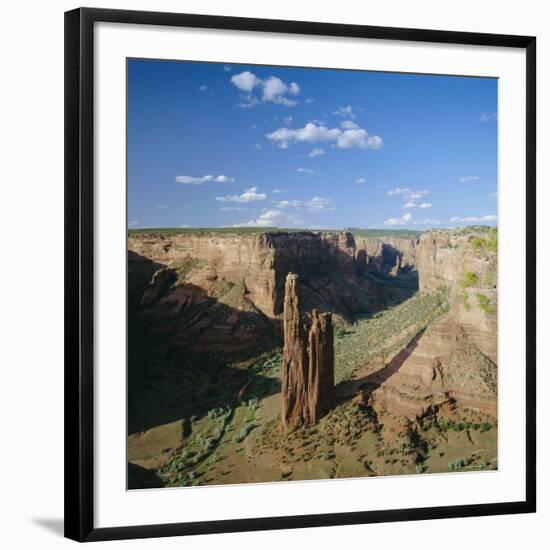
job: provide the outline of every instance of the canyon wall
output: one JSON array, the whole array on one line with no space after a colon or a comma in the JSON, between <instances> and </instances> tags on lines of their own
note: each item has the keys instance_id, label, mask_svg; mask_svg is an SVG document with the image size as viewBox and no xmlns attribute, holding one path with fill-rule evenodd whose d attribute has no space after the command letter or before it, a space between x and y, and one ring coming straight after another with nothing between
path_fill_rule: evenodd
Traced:
<instances>
[{"instance_id":1,"label":"canyon wall","mask_svg":"<svg viewBox=\"0 0 550 550\"><path fill-rule=\"evenodd\" d=\"M487 228L468 228L463 230L430 231L422 235L415 252L421 292L440 293L448 303L448 311L442 317L413 339L403 350L388 359L387 367L380 372L378 385L375 374L371 382L379 386L372 395L378 406L416 417L453 401L497 415L497 385L498 339L497 334L498 302L497 285L498 267L496 230Z\"/></svg>"},{"instance_id":2,"label":"canyon wall","mask_svg":"<svg viewBox=\"0 0 550 550\"><path fill-rule=\"evenodd\" d=\"M356 249L355 256L359 263L364 261L366 270L383 273L399 274L401 269L411 270L416 268L416 251L419 241L418 239L399 238L388 236L382 238L355 236Z\"/></svg>"},{"instance_id":3,"label":"canyon wall","mask_svg":"<svg viewBox=\"0 0 550 550\"><path fill-rule=\"evenodd\" d=\"M319 350L328 345L323 336L328 320L321 312L332 312L333 316L352 319L354 314L386 309L408 298L419 287L420 292L441 294L447 311L395 356L385 358L389 370L382 369L380 382L373 396L380 402L417 416L436 403L446 403L451 398L492 412L496 411L498 284L497 232L488 228L468 228L461 230L439 230L426 232L418 239L355 236L349 232L312 232L218 233L214 232L170 234L157 232L130 234L128 241L129 318L138 320L140 329L160 336L167 345L184 346L196 351L231 353L254 352L253 347L268 346L281 337L279 320L286 326L285 283L288 273L294 273L300 280L300 302L303 312L311 312L313 333L304 333L300 323L295 326L296 338ZM313 418L318 414L309 407L317 400L322 404L314 410L325 410L323 393L309 395L309 388L319 389L315 376L310 380L310 362L319 360L306 354L299 363L302 367L289 401L298 400L289 409L288 418ZM394 302L385 301L396 286L391 276L399 276L398 287L408 286L408 290Z\"/></svg>"},{"instance_id":4,"label":"canyon wall","mask_svg":"<svg viewBox=\"0 0 550 550\"><path fill-rule=\"evenodd\" d=\"M451 315L484 354L497 363L498 273L498 263L496 247L496 233L486 228L465 230L431 231L422 235L416 253L419 278L419 288L421 292L435 292L444 285L450 292Z\"/></svg>"},{"instance_id":5,"label":"canyon wall","mask_svg":"<svg viewBox=\"0 0 550 550\"><path fill-rule=\"evenodd\" d=\"M333 310L345 317L367 308L365 300L357 290L366 291L365 274L369 271L398 275L401 269L414 269L416 240L389 238L383 241L378 238L354 237L350 232L273 232L246 234L218 233L193 233L173 234L154 232L147 234L131 234L128 239L129 251L174 270L178 275L178 280L205 288L217 280L244 285L247 298L269 318L279 317L283 310L285 276L291 271L300 275L304 289L304 299L308 307L317 307L323 311Z\"/></svg>"}]
</instances>

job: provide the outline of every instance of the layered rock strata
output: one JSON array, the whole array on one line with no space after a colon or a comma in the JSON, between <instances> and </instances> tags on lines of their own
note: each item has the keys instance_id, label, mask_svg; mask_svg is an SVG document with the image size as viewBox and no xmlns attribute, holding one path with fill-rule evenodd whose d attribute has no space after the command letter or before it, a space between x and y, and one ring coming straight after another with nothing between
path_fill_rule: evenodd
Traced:
<instances>
[{"instance_id":1,"label":"layered rock strata","mask_svg":"<svg viewBox=\"0 0 550 550\"><path fill-rule=\"evenodd\" d=\"M283 310L285 279L286 273L293 272L300 275L304 293L303 302L311 309L329 310L345 317L365 310L366 302L364 294L367 289L366 275L369 271L389 274L414 269L416 240L387 237L387 242L377 238L356 237L350 232L281 232L273 231L262 233L246 234L209 232L173 234L157 232L130 234L128 240L129 251L174 270L178 275L178 282L205 288L218 281L244 286L247 298L268 318L280 318Z\"/></svg>"},{"instance_id":2,"label":"layered rock strata","mask_svg":"<svg viewBox=\"0 0 550 550\"><path fill-rule=\"evenodd\" d=\"M373 391L373 398L378 408L396 411L412 416L421 416L430 410L450 401L482 410L495 416L497 411L497 375L498 351L497 328L498 308L497 283L498 265L494 231L484 228L467 230L432 231L422 235L416 254L420 291L429 293L442 292L447 296L448 310L443 316L415 338L395 356L387 358L387 366L365 380Z\"/></svg>"},{"instance_id":3,"label":"layered rock strata","mask_svg":"<svg viewBox=\"0 0 550 550\"><path fill-rule=\"evenodd\" d=\"M282 385L283 408L282 419L284 430L316 423L333 405L334 380L334 352L332 318L330 313L319 314L317 310L312 311L310 327L306 327L301 319L300 306L300 292L297 274L289 273L286 279L284 309L284 343Z\"/></svg>"}]
</instances>

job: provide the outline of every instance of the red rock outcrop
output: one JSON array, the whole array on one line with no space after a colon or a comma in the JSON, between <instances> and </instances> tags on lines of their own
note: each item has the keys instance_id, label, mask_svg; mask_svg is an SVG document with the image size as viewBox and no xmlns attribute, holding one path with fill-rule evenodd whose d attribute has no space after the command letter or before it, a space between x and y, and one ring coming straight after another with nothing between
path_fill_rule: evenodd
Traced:
<instances>
[{"instance_id":1,"label":"red rock outcrop","mask_svg":"<svg viewBox=\"0 0 550 550\"><path fill-rule=\"evenodd\" d=\"M315 423L333 407L334 370L334 340L331 313L323 313L319 314L317 310L312 310L312 322L309 333L309 361L308 394L310 421Z\"/></svg>"},{"instance_id":2,"label":"red rock outcrop","mask_svg":"<svg viewBox=\"0 0 550 550\"><path fill-rule=\"evenodd\" d=\"M130 251L177 272L179 284L185 283L207 288L215 281L245 285L247 298L268 318L280 318L283 311L285 280L287 272L299 273L302 281L304 306L308 309L316 308L346 317L370 308L366 300L367 286L365 276L368 271L397 274L416 268L417 239L386 237L381 238L356 236L346 231L311 231L283 232L273 231L249 234L232 233L229 229L224 233L203 231L177 234L154 232L128 235L128 247Z\"/></svg>"},{"instance_id":3,"label":"red rock outcrop","mask_svg":"<svg viewBox=\"0 0 550 550\"><path fill-rule=\"evenodd\" d=\"M298 278L296 274L289 273L286 280L284 310L284 343L282 381L283 412L282 417L284 429L307 424L309 420L308 387L309 383L308 372L309 368L305 334L305 328L302 322L300 312L300 296L298 284Z\"/></svg>"},{"instance_id":4,"label":"red rock outcrop","mask_svg":"<svg viewBox=\"0 0 550 550\"><path fill-rule=\"evenodd\" d=\"M431 231L422 235L416 253L420 291L427 293L441 292L446 287L447 312L394 356L387 358L387 367L370 377L368 382L376 388L373 393L375 406L413 416L421 416L429 409L440 405L451 399L463 405L483 410L492 415L497 415L497 399L498 341L497 335L498 309L497 283L498 260L492 233L486 227L458 230Z\"/></svg>"},{"instance_id":5,"label":"red rock outcrop","mask_svg":"<svg viewBox=\"0 0 550 550\"><path fill-rule=\"evenodd\" d=\"M316 423L321 417L329 411L333 403L334 379L334 352L332 318L330 313L319 314L317 310L312 311L311 327L307 328L302 321L300 311L300 293L297 274L289 273L286 279L284 309L284 343L282 385L283 409L282 418L284 430Z\"/></svg>"}]
</instances>

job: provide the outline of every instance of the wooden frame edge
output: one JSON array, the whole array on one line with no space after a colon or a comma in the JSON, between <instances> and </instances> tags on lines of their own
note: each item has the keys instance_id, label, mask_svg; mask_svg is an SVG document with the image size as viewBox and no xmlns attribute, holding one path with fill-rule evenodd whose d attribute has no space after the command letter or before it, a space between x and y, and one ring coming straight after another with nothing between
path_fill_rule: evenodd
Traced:
<instances>
[{"instance_id":1,"label":"wooden frame edge","mask_svg":"<svg viewBox=\"0 0 550 550\"><path fill-rule=\"evenodd\" d=\"M65 537L81 542L298 528L526 513L536 512L536 41L535 37L433 30L380 27L294 21L87 8L65 12L65 339ZM528 397L526 405L526 501L487 504L261 518L122 527L94 528L93 487L93 260L93 22L110 22L305 34L511 47L526 49L526 113L527 261L526 270L527 326L526 389Z\"/></svg>"}]
</instances>

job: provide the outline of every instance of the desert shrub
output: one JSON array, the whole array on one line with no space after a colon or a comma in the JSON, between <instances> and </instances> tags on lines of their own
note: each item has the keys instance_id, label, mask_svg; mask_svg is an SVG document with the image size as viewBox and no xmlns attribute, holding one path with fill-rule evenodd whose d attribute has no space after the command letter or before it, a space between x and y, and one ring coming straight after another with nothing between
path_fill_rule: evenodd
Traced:
<instances>
[{"instance_id":1,"label":"desert shrub","mask_svg":"<svg viewBox=\"0 0 550 550\"><path fill-rule=\"evenodd\" d=\"M485 239L479 236L477 236L472 239L472 248L473 246L474 250L478 250L484 246L485 244Z\"/></svg>"},{"instance_id":2,"label":"desert shrub","mask_svg":"<svg viewBox=\"0 0 550 550\"><path fill-rule=\"evenodd\" d=\"M489 235L486 241L486 249L493 253L497 253L498 251L498 228L494 227L496 228L491 228L489 232Z\"/></svg>"},{"instance_id":3,"label":"desert shrub","mask_svg":"<svg viewBox=\"0 0 550 550\"><path fill-rule=\"evenodd\" d=\"M477 292L476 296L480 309L486 313L490 313L494 312L494 305L491 301L486 295Z\"/></svg>"},{"instance_id":4,"label":"desert shrub","mask_svg":"<svg viewBox=\"0 0 550 550\"><path fill-rule=\"evenodd\" d=\"M254 422L250 422L244 426L234 438L234 442L239 443L243 441L256 426Z\"/></svg>"},{"instance_id":5,"label":"desert shrub","mask_svg":"<svg viewBox=\"0 0 550 550\"><path fill-rule=\"evenodd\" d=\"M469 461L467 459L461 458L463 459L459 459L449 462L448 465L448 470L451 471L459 471L465 467L469 465Z\"/></svg>"},{"instance_id":6,"label":"desert shrub","mask_svg":"<svg viewBox=\"0 0 550 550\"><path fill-rule=\"evenodd\" d=\"M470 310L470 305L468 295L466 292L463 292L461 296L461 302L464 308L468 311Z\"/></svg>"},{"instance_id":7,"label":"desert shrub","mask_svg":"<svg viewBox=\"0 0 550 550\"><path fill-rule=\"evenodd\" d=\"M465 271L462 276L460 283L463 289L464 288L468 288L473 286L477 284L478 282L478 276L475 272Z\"/></svg>"}]
</instances>

